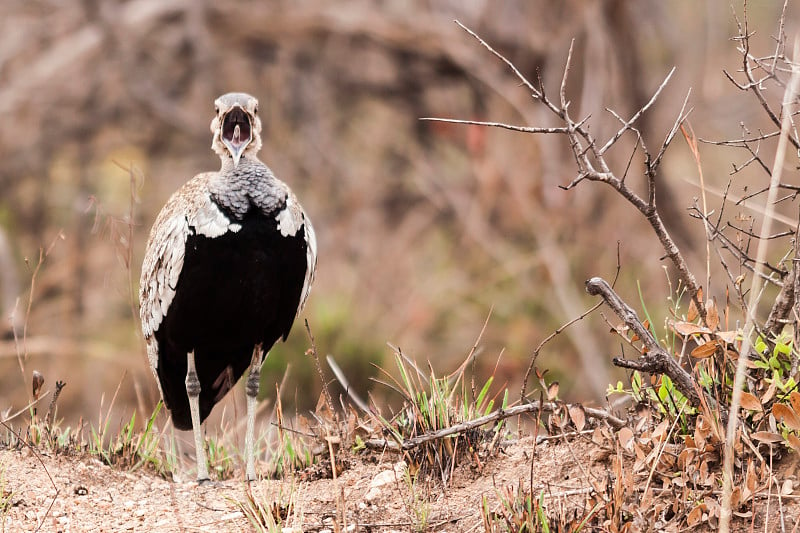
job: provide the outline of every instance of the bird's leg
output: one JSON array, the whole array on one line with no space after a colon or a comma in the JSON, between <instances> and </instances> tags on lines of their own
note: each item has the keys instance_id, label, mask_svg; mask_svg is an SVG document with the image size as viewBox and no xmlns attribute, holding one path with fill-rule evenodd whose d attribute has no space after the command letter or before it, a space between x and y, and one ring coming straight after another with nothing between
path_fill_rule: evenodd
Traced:
<instances>
[{"instance_id":1,"label":"bird's leg","mask_svg":"<svg viewBox=\"0 0 800 533\"><path fill-rule=\"evenodd\" d=\"M255 461L254 438L255 413L260 383L260 374L263 350L262 345L259 344L255 346L252 356L249 374L246 384L247 412L247 422L245 440L246 470L246 480L251 481L256 480Z\"/></svg>"},{"instance_id":2,"label":"bird's leg","mask_svg":"<svg viewBox=\"0 0 800 533\"><path fill-rule=\"evenodd\" d=\"M204 441L202 435L200 420L199 397L201 389L201 385L196 370L194 352L188 352L187 359L187 365L188 369L185 382L189 403L196 451L197 473L197 479L199 483L209 480Z\"/></svg>"}]
</instances>

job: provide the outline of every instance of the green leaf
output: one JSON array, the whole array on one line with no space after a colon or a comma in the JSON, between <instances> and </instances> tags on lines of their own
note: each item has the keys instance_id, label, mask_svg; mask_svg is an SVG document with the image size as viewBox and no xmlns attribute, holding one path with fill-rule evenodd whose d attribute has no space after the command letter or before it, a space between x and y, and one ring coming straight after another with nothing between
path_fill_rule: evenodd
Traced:
<instances>
[{"instance_id":1,"label":"green leaf","mask_svg":"<svg viewBox=\"0 0 800 533\"><path fill-rule=\"evenodd\" d=\"M764 354L767 350L767 345L764 341L761 336L759 336L754 344L754 347L756 351L760 354Z\"/></svg>"}]
</instances>

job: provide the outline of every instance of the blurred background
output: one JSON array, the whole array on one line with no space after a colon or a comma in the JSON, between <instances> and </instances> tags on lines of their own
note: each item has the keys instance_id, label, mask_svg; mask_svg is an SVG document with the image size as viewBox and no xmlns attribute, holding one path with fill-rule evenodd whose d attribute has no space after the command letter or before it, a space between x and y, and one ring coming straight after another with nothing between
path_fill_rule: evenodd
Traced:
<instances>
[{"instance_id":1,"label":"blurred background","mask_svg":"<svg viewBox=\"0 0 800 533\"><path fill-rule=\"evenodd\" d=\"M273 348L261 388L270 399L288 364L283 401L307 410L316 404L320 384L305 353L310 344L301 319L308 318L320 355L333 354L358 392L382 398L389 392L369 380L378 365L393 373L392 345L443 375L458 368L485 326L474 368L483 377L495 373L497 387L510 386L513 401L533 350L548 334L595 303L582 289L590 276L613 278L620 255L619 293L632 305L650 304L658 329L663 325L669 289L660 247L645 220L605 186L585 182L569 193L558 188L575 178L574 160L564 138L424 121L431 116L542 126L558 125L503 64L454 23L457 18L504 54L532 81L540 74L548 93L556 96L571 39L576 41L569 90L573 117L590 115L594 136L606 140L619 126L606 107L627 118L648 100L674 65L678 69L655 107L638 123L650 150L656 153L690 88L691 123L699 138L730 139L769 125L760 106L724 78L723 69L735 74L743 61L733 40L742 3L688 0L529 0L239 1L233 2L140 0L112 1L5 0L0 7L0 189L0 411L22 409L29 402L32 371L43 372L49 390L57 379L68 383L59 401L59 415L69 423L96 418L116 393L115 411L152 410L159 394L148 367L137 316L140 265L149 228L170 194L193 175L220 166L209 142L214 98L227 91L246 91L258 97L264 123L262 159L293 188L313 220L319 243L319 266L312 295L288 342ZM597 313L566 330L543 349L536 363L561 383L561 397L601 403L608 383L625 377L609 362L622 348ZM704 230L686 211L699 194L697 166L680 134L667 154L659 176L659 209L699 278L705 273ZM748 3L754 55L773 54L782 2L767 0ZM701 154L709 190L723 190L734 162L746 160L745 154L704 144ZM621 148L609 156L617 172L623 172L631 151ZM785 27L791 41L797 30L798 5L790 5ZM641 190L641 158L634 158L630 179ZM744 172L730 188L740 196L748 181ZM714 293L724 299L724 279Z\"/></svg>"}]
</instances>

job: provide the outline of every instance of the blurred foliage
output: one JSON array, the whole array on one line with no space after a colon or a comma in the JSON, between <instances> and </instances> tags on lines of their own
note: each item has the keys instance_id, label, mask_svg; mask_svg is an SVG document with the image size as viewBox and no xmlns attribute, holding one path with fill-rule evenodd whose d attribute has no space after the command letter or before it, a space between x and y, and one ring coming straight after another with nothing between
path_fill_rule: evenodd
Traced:
<instances>
[{"instance_id":1,"label":"blurred foliage","mask_svg":"<svg viewBox=\"0 0 800 533\"><path fill-rule=\"evenodd\" d=\"M429 115L550 126L509 71L451 22L457 18L495 46L532 79L539 72L549 92L557 89L570 40L576 39L575 65L569 91L576 115L608 118L595 133L600 139L619 127L605 107L627 116L644 103L672 65L680 66L676 77L639 127L655 146L671 126L688 88L693 87L691 123L702 138L734 138L744 117L754 129L760 121L720 70L735 70L742 61L729 39L736 31L729 5L715 1L599 0L472 2L405 0L326 2L213 2L5 0L0 9L0 236L7 236L17 277L3 271L3 316L14 313L19 339L16 343L5 320L6 340L0 342L0 409L26 404L32 369L67 382L59 413L71 420L94 415L100 398L122 382L116 406L151 410L159 396L146 362L135 311L139 268L149 227L168 196L192 175L219 166L209 147L213 98L229 90L248 91L261 99L265 135L261 158L295 190L314 222L320 246L317 280L305 312L323 354L333 354L362 395L373 386L367 379L391 352L387 341L439 369L450 369L467 354L488 315L476 370L494 378L515 390L534 347L554 329L594 303L583 291L583 279L616 271L616 242L621 242L621 291L634 296L638 279L646 302L664 293L666 282L658 259L662 254L645 223L609 192L588 186L565 193L557 188L574 178L573 160L563 139L418 120ZM606 358L619 349L601 321L577 324L550 344L538 361L561 379L563 397L601 398L608 383L618 379ZM662 214L693 263L703 265L705 251L693 252L704 231L685 214L697 192L695 162L678 142L668 153L659 191ZM297 399L300 409L315 405L320 385L308 368L306 331L298 320L287 344L276 346L267 363L264 381L279 382L287 364L292 364L285 401ZM759 30L752 43L768 48L780 2L753 2L750 17ZM723 150L705 150L706 180L718 191L725 186L733 155ZM31 311L25 322L30 282L36 271ZM797 14L791 5L787 24L796 26ZM40 249L48 252L36 273Z\"/></svg>"}]
</instances>

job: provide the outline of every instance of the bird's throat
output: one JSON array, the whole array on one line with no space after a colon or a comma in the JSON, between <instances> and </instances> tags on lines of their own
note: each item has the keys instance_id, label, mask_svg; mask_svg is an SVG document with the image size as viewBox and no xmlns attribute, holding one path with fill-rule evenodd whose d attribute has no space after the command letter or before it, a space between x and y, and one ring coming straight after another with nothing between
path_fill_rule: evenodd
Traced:
<instances>
[{"instance_id":1,"label":"bird's throat","mask_svg":"<svg viewBox=\"0 0 800 533\"><path fill-rule=\"evenodd\" d=\"M240 108L236 107L226 114L223 120L221 135L221 140L229 151L234 163L237 167L243 152L252 140L252 130L250 118L247 113Z\"/></svg>"}]
</instances>

